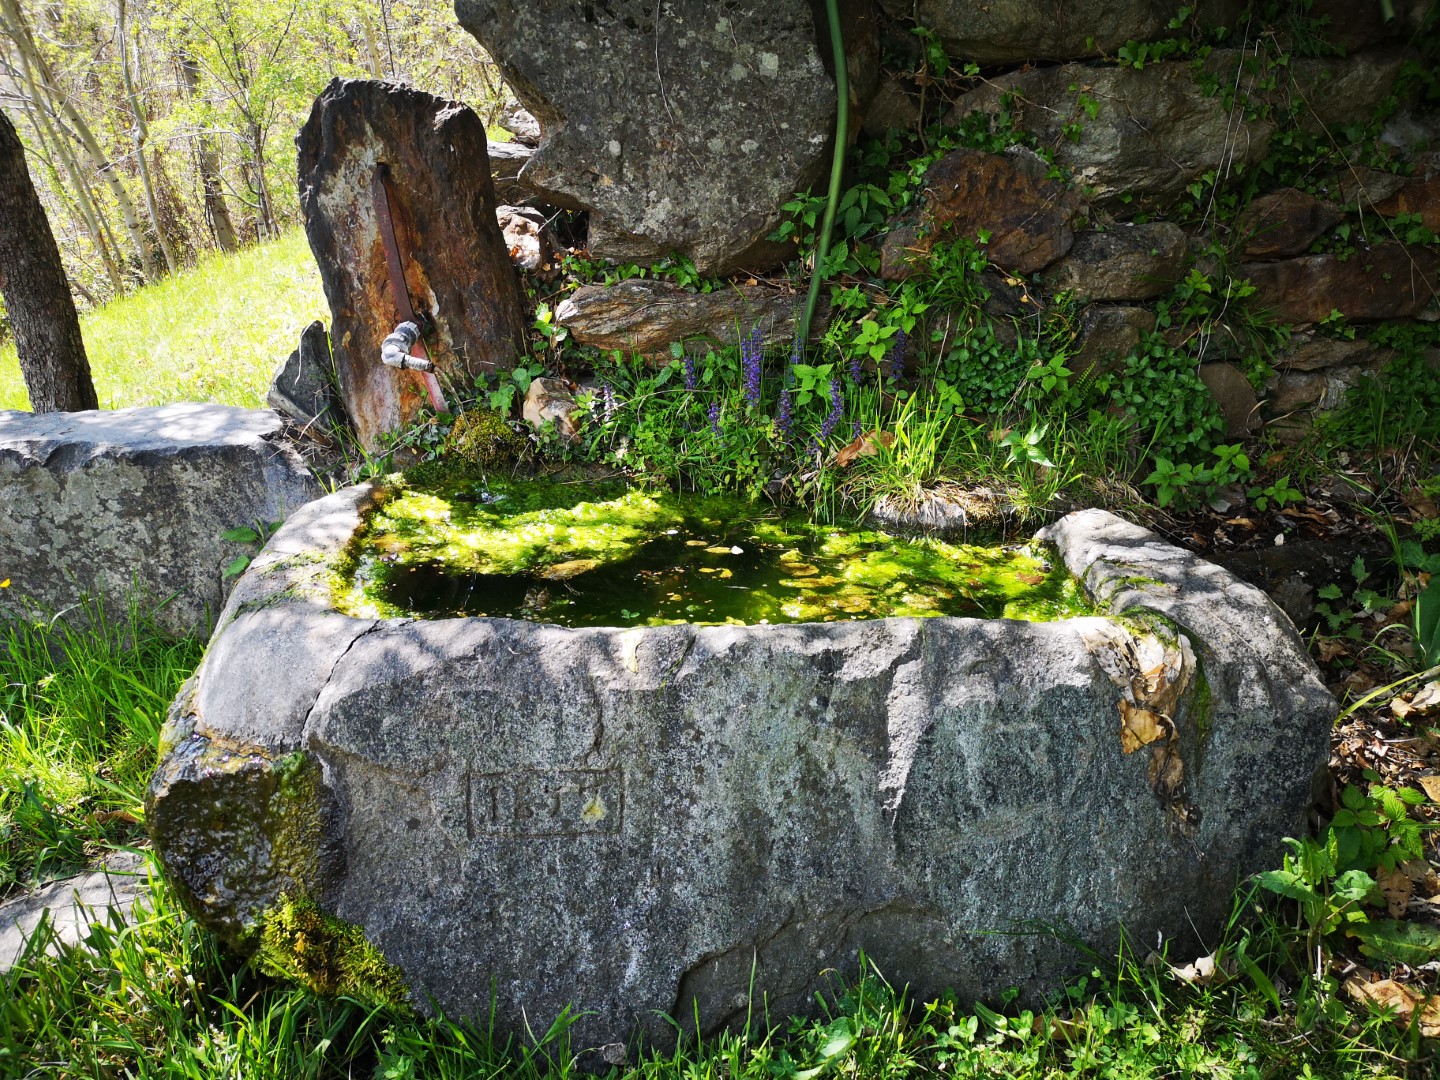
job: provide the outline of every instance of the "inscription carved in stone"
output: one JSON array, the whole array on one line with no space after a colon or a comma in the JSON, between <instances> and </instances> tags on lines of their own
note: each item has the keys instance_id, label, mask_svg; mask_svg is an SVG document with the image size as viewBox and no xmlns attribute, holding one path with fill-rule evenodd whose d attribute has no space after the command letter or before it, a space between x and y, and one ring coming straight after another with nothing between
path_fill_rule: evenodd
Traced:
<instances>
[{"instance_id":1,"label":"inscription carved in stone","mask_svg":"<svg viewBox=\"0 0 1440 1080\"><path fill-rule=\"evenodd\" d=\"M469 773L466 780L466 828L469 839L524 837L610 835L620 832L623 804L623 774L620 769L592 770L557 770L523 769L497 773Z\"/></svg>"}]
</instances>

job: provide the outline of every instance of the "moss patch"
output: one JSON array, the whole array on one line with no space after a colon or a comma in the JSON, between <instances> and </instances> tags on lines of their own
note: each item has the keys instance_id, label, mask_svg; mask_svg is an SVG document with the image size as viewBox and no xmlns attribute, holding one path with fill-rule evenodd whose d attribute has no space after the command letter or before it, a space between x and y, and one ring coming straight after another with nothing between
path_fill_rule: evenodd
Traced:
<instances>
[{"instance_id":1,"label":"moss patch","mask_svg":"<svg viewBox=\"0 0 1440 1080\"><path fill-rule=\"evenodd\" d=\"M876 530L843 528L778 517L770 509L730 498L684 497L611 485L487 481L471 473L445 476L430 471L422 483L400 481L368 519L357 542L338 560L333 599L342 612L369 617L483 615L524 618L570 626L806 622L889 617L955 615L1046 620L1090 612L1082 588L1041 550L974 546L898 538Z\"/></svg>"},{"instance_id":2,"label":"moss patch","mask_svg":"<svg viewBox=\"0 0 1440 1080\"><path fill-rule=\"evenodd\" d=\"M260 964L267 970L322 994L347 996L367 1004L408 1008L408 991L401 972L387 961L365 937L362 928L324 913L308 898L285 897L264 916L259 955Z\"/></svg>"}]
</instances>

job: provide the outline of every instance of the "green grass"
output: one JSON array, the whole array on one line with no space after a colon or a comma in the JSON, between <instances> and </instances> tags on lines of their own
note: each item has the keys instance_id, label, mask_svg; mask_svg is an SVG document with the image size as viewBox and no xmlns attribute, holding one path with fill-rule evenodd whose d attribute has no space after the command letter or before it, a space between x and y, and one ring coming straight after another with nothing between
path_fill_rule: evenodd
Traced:
<instances>
[{"instance_id":1,"label":"green grass","mask_svg":"<svg viewBox=\"0 0 1440 1080\"><path fill-rule=\"evenodd\" d=\"M132 607L127 618L112 621L95 605L88 607L89 629L46 617L0 619L0 897L16 885L33 882L83 866L90 855L111 843L137 838L144 790L154 766L157 735L177 689L197 664L202 646L195 640L173 640L158 633L150 616Z\"/></svg>"},{"instance_id":2,"label":"green grass","mask_svg":"<svg viewBox=\"0 0 1440 1080\"><path fill-rule=\"evenodd\" d=\"M1302 995L1285 999L1277 1011L1257 981L1238 979L1206 989L1183 986L1159 969L1126 961L1101 967L1071 986L1053 1007L1032 1011L1005 1004L998 986L993 1008L961 1006L949 998L916 1003L872 969L818 1001L819 1019L766 1019L758 1009L746 1028L666 1053L630 1051L630 1065L610 1070L610 1077L745 1080L936 1077L1052 1078L1069 1077L1323 1077L1329 1079L1427 1075L1422 1046L1395 1033L1383 1018L1354 1016L1342 1008L1333 1020ZM223 952L216 940L180 911L159 876L132 929L101 925L92 928L87 947L52 958L41 955L44 933L32 939L30 953L7 975L0 975L0 1076L76 1077L435 1078L576 1076L578 1051L566 1034L570 1018L532 1018L530 1037L503 1041L481 1025L416 1017L405 1010L309 993ZM1232 950L1244 944L1254 953L1265 931L1237 931ZM1302 1027L1298 1019L1308 1007L1314 1017Z\"/></svg>"},{"instance_id":3,"label":"green grass","mask_svg":"<svg viewBox=\"0 0 1440 1080\"><path fill-rule=\"evenodd\" d=\"M185 401L208 401L259 408L276 365L296 347L301 330L316 318L330 321L317 270L302 231L296 230L277 241L229 255L208 255L192 270L134 292L82 316L81 325L101 408L120 408ZM13 342L0 346L0 410L30 408Z\"/></svg>"}]
</instances>

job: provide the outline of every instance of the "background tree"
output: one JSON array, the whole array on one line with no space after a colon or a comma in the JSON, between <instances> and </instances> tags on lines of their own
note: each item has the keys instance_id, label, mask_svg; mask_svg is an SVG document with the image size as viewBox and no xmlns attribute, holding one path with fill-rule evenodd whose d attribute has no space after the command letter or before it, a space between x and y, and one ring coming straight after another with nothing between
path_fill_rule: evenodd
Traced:
<instances>
[{"instance_id":1,"label":"background tree","mask_svg":"<svg viewBox=\"0 0 1440 1080\"><path fill-rule=\"evenodd\" d=\"M16 341L19 361L34 412L94 409L98 404L75 308L57 246L43 206L32 184L23 146L9 118L0 111L0 247L7 255L0 263L0 284Z\"/></svg>"}]
</instances>

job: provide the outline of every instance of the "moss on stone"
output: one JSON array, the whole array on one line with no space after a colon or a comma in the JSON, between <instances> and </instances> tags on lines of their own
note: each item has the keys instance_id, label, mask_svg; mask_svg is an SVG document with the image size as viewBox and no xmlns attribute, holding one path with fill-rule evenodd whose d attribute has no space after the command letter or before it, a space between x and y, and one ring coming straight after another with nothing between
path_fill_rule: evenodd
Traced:
<instances>
[{"instance_id":1,"label":"moss on stone","mask_svg":"<svg viewBox=\"0 0 1440 1080\"><path fill-rule=\"evenodd\" d=\"M458 415L446 442L445 455L472 467L487 468L516 460L527 450L527 439L508 424L500 414L490 409L474 408Z\"/></svg>"},{"instance_id":2,"label":"moss on stone","mask_svg":"<svg viewBox=\"0 0 1440 1080\"><path fill-rule=\"evenodd\" d=\"M322 912L309 897L286 895L263 918L258 958L263 968L321 994L347 996L368 1004L408 1009L408 991L402 974L367 940L361 927Z\"/></svg>"}]
</instances>

